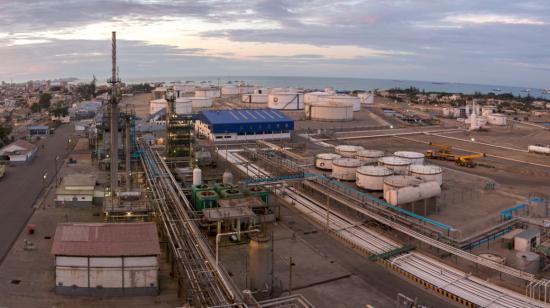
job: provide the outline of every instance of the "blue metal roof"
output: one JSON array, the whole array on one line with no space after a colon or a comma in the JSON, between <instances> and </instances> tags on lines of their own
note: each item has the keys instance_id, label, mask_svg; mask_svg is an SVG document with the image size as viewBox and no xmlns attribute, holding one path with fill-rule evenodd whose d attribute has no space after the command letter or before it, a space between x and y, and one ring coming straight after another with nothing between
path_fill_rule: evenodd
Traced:
<instances>
[{"instance_id":1,"label":"blue metal roof","mask_svg":"<svg viewBox=\"0 0 550 308\"><path fill-rule=\"evenodd\" d=\"M288 131L294 129L294 121L279 110L264 108L262 109L243 109L221 110L210 110L202 111L197 115L197 119L209 125L210 129L213 133L251 133L258 132L281 131Z\"/></svg>"},{"instance_id":2,"label":"blue metal roof","mask_svg":"<svg viewBox=\"0 0 550 308\"><path fill-rule=\"evenodd\" d=\"M45 130L49 129L49 126L43 125L36 125L32 126L29 126L29 129L34 130Z\"/></svg>"}]
</instances>

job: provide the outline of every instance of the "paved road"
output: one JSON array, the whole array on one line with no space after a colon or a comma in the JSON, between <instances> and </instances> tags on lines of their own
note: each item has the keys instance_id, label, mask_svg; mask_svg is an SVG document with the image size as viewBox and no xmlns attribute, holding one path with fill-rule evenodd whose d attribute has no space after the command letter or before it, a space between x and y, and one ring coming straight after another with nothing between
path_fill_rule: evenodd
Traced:
<instances>
[{"instance_id":1,"label":"paved road","mask_svg":"<svg viewBox=\"0 0 550 308\"><path fill-rule=\"evenodd\" d=\"M324 232L309 233L308 235L300 234L304 231L317 230L318 227L312 225L302 217L283 207L281 209L282 218L281 222L295 231L312 247L322 254L333 260L345 269L365 282L368 286L367 292L374 295L378 300L391 301L396 299L399 292L411 298L418 298L418 303L430 307L456 307L456 304L450 302L445 299L425 290L418 285L404 279L396 274L350 249L345 245Z\"/></svg>"},{"instance_id":2,"label":"paved road","mask_svg":"<svg viewBox=\"0 0 550 308\"><path fill-rule=\"evenodd\" d=\"M55 164L54 159L58 155L62 158L68 152L68 140L72 132L72 125L65 124L59 127L54 134L39 143L39 150L34 160L29 165L8 167L4 178L0 179L0 264L8 252L11 246L32 214L35 201L43 190L43 174L47 172L47 184L51 183L55 173L54 168ZM44 144L44 150L40 145Z\"/></svg>"}]
</instances>

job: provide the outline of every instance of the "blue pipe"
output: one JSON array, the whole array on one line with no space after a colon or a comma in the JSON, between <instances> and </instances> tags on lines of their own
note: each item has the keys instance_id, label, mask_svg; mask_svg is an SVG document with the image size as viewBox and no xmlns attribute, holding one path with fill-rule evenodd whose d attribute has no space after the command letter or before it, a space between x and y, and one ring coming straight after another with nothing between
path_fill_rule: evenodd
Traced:
<instances>
[{"instance_id":1,"label":"blue pipe","mask_svg":"<svg viewBox=\"0 0 550 308\"><path fill-rule=\"evenodd\" d=\"M448 230L454 229L450 226L435 220L419 215L415 213L399 207L388 203L385 201L376 198L368 194L343 184L337 181L330 179L325 176L314 173L305 173L304 176L309 177L319 177L347 190L366 198L378 204L386 207L403 214L407 215L436 226Z\"/></svg>"}]
</instances>

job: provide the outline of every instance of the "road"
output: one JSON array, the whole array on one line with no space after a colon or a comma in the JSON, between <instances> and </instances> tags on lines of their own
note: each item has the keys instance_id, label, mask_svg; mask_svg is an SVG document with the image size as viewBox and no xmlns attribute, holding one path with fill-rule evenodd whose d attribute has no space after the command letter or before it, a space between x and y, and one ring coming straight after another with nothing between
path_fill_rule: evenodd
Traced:
<instances>
[{"instance_id":1,"label":"road","mask_svg":"<svg viewBox=\"0 0 550 308\"><path fill-rule=\"evenodd\" d=\"M72 133L72 125L65 124L59 127L54 134L39 142L39 149L37 155L29 165L13 166L7 168L5 177L0 180L0 216L2 220L0 224L0 265L13 243L33 213L33 206L43 189L43 174L47 172L46 184L51 183L54 178L55 172L55 158L58 154L60 158L58 166L63 162L63 158L68 151L68 140ZM44 145L43 150L41 145Z\"/></svg>"}]
</instances>

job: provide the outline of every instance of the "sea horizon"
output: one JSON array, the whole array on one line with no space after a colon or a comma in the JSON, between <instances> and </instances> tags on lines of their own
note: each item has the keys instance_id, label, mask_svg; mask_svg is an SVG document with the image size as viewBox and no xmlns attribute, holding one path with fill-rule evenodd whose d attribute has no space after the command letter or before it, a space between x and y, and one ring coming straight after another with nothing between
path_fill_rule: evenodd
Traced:
<instances>
[{"instance_id":1,"label":"sea horizon","mask_svg":"<svg viewBox=\"0 0 550 308\"><path fill-rule=\"evenodd\" d=\"M311 89L322 89L331 87L338 91L351 91L358 90L371 91L376 89L381 90L386 90L394 88L399 88L404 89L412 87L429 92L461 93L466 94L473 94L477 92L485 94L492 92L496 94L504 94L508 93L518 96L524 97L528 95L537 98L550 99L550 94L543 93L543 88L502 85L483 84L439 81L429 81L349 77L316 77L294 76L261 76L245 75L219 76L197 75L195 76L175 76L121 77L122 81L129 84L152 82L177 83L194 82L208 82L221 85L228 83L243 82L257 86L270 87L293 87ZM89 82L92 78L78 78L78 82ZM106 84L106 82L98 78L98 84Z\"/></svg>"}]
</instances>

